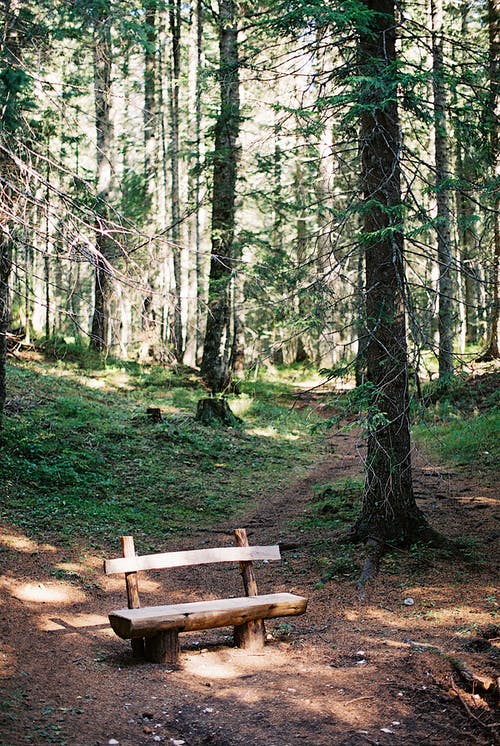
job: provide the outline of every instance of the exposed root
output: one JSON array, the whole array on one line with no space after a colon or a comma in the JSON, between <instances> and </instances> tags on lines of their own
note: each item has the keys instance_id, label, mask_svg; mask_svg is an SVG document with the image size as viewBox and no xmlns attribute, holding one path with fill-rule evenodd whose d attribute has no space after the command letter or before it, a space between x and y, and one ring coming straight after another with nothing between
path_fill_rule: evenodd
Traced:
<instances>
[{"instance_id":1,"label":"exposed root","mask_svg":"<svg viewBox=\"0 0 500 746\"><path fill-rule=\"evenodd\" d=\"M386 546L385 542L374 538L370 538L366 541L368 548L368 553L357 585L359 600L364 601L366 597L365 590L365 585L378 574L381 560L386 550Z\"/></svg>"}]
</instances>

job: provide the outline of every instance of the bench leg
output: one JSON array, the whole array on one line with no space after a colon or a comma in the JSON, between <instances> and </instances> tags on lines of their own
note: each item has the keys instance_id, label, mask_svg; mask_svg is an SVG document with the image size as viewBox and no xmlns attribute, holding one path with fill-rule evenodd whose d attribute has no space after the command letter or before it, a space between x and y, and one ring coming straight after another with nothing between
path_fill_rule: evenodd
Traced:
<instances>
[{"instance_id":1,"label":"bench leg","mask_svg":"<svg viewBox=\"0 0 500 746\"><path fill-rule=\"evenodd\" d=\"M145 638L145 646L144 655L147 661L165 664L176 668L179 664L179 656L180 650L178 630L172 630L172 631L162 632L150 637Z\"/></svg>"},{"instance_id":2,"label":"bench leg","mask_svg":"<svg viewBox=\"0 0 500 746\"><path fill-rule=\"evenodd\" d=\"M260 650L264 647L265 639L265 628L263 620L253 620L242 625L234 627L234 641L236 646L248 650Z\"/></svg>"},{"instance_id":3,"label":"bench leg","mask_svg":"<svg viewBox=\"0 0 500 746\"><path fill-rule=\"evenodd\" d=\"M135 638L131 640L132 653L134 658L139 659L144 658L145 645L144 644L144 638Z\"/></svg>"}]
</instances>

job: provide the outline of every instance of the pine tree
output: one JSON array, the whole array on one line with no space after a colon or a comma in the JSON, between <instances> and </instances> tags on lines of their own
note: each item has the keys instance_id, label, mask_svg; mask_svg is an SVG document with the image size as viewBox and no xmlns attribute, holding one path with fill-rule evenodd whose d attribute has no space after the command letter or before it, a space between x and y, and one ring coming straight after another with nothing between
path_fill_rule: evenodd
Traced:
<instances>
[{"instance_id":1,"label":"pine tree","mask_svg":"<svg viewBox=\"0 0 500 746\"><path fill-rule=\"evenodd\" d=\"M237 4L232 0L220 0L217 23L219 46L219 68L218 77L220 96L220 107L215 127L215 141L213 159L212 216L211 234L212 240L207 317L201 373L214 394L226 390L231 382L230 362L233 342L231 286L231 277L234 270L235 248L234 243L236 188L238 155L237 142L240 118Z\"/></svg>"},{"instance_id":2,"label":"pine tree","mask_svg":"<svg viewBox=\"0 0 500 746\"><path fill-rule=\"evenodd\" d=\"M413 492L409 416L407 343L405 324L405 290L403 220L400 177L401 137L398 111L396 65L396 28L395 5L393 0L366 0L364 5L370 12L369 21L359 32L359 74L362 81L359 101L360 115L361 182L364 193L362 243L365 250L366 282L366 300L365 321L368 340L366 348L367 379L372 391L366 462L365 488L360 516L354 529L355 536L364 540L412 542L427 525L421 511L417 508Z\"/></svg>"}]
</instances>

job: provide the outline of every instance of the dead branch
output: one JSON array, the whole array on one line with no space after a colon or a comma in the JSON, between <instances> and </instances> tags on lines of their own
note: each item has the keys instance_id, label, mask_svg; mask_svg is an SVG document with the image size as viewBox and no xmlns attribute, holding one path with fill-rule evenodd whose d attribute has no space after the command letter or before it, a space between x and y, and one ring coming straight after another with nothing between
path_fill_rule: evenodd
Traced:
<instances>
[{"instance_id":1,"label":"dead branch","mask_svg":"<svg viewBox=\"0 0 500 746\"><path fill-rule=\"evenodd\" d=\"M473 692L477 689L481 689L483 691L495 690L496 686L495 682L492 678L480 676L473 672L471 668L463 660L451 658L451 663L454 669L467 684L471 687Z\"/></svg>"},{"instance_id":2,"label":"dead branch","mask_svg":"<svg viewBox=\"0 0 500 746\"><path fill-rule=\"evenodd\" d=\"M459 689L455 683L453 676L450 676L451 685L452 691L456 694L458 698L465 710L470 719L474 720L489 732L499 727L500 723L487 724L483 723L483 721L472 712L469 706L465 700ZM498 738L493 731L493 737L498 744Z\"/></svg>"}]
</instances>

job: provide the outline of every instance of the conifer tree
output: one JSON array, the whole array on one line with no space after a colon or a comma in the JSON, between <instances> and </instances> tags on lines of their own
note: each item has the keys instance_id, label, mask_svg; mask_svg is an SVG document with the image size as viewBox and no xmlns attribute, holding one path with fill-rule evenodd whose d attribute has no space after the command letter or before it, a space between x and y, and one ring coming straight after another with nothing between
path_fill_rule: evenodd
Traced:
<instances>
[{"instance_id":1,"label":"conifer tree","mask_svg":"<svg viewBox=\"0 0 500 746\"><path fill-rule=\"evenodd\" d=\"M361 241L365 250L366 294L365 324L368 339L366 350L367 379L372 389L366 463L365 488L360 516L354 529L357 538L382 542L386 540L409 543L418 537L426 522L416 504L413 491L409 418L408 369L405 312L404 232L400 178L401 138L399 121L396 67L396 21L394 0L365 0L364 5L370 13L365 24L359 30L360 124L361 177L364 199L362 210L363 221Z\"/></svg>"},{"instance_id":2,"label":"conifer tree","mask_svg":"<svg viewBox=\"0 0 500 746\"><path fill-rule=\"evenodd\" d=\"M213 393L223 392L230 385L231 379L230 363L233 341L231 286L231 278L235 265L235 250L234 241L237 169L238 158L237 141L239 131L240 117L237 3L233 0L220 0L217 21L219 48L219 65L218 78L220 97L220 106L215 128L215 140L213 158L212 214L211 237L212 242L207 317L201 373Z\"/></svg>"}]
</instances>

